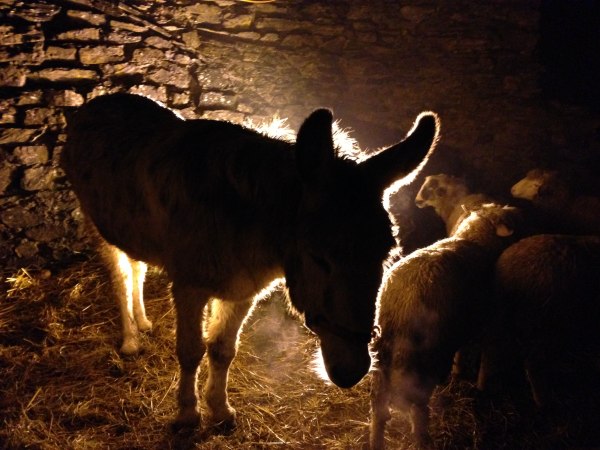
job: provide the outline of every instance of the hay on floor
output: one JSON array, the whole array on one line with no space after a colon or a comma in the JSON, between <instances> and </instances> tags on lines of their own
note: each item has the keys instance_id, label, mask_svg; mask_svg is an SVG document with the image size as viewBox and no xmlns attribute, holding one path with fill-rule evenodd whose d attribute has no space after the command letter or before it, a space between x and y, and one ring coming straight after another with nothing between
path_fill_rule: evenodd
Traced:
<instances>
[{"instance_id":1,"label":"hay on floor","mask_svg":"<svg viewBox=\"0 0 600 450\"><path fill-rule=\"evenodd\" d=\"M231 370L229 392L231 404L238 410L238 427L226 436L209 428L172 434L169 425L176 412L175 398L178 379L178 367L175 355L174 313L167 280L160 272L150 271L146 286L146 305L155 329L143 338L143 353L135 358L123 358L118 354L120 330L118 310L111 292L109 278L101 265L94 260L77 263L58 272L26 270L3 274L0 309L0 449L166 449L173 448L240 449L282 448L297 449L367 449L369 410L369 375L351 390L342 390L321 380L313 369L313 358L319 344L287 310L283 299L277 294L259 304L244 328L239 351ZM543 429L510 402L481 400L471 383L455 382L438 388L432 401L432 435L439 449L566 448L567 433L560 429ZM386 437L390 449L413 449L408 426L401 414L394 413ZM205 369L203 364L199 378L204 379Z\"/></svg>"}]
</instances>

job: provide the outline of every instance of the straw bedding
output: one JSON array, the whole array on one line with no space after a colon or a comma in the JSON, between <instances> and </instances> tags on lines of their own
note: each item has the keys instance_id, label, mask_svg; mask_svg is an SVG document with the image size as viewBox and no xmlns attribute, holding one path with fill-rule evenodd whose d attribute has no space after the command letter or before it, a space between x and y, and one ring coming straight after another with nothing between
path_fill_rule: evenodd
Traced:
<instances>
[{"instance_id":1,"label":"straw bedding","mask_svg":"<svg viewBox=\"0 0 600 450\"><path fill-rule=\"evenodd\" d=\"M242 332L240 348L230 373L230 402L238 410L238 427L225 434L210 428L172 433L168 423L176 414L175 400L178 377L178 367L175 355L174 313L166 277L158 271L150 271L146 285L146 305L155 329L143 338L144 353L134 358L123 358L118 353L120 326L117 306L111 292L108 274L95 259L76 262L52 273L47 270L23 270L3 274L0 302L0 449L167 449L171 448L234 449L367 449L369 410L369 375L352 390L342 390L325 382L315 373L313 360L319 344L287 310L282 296L276 293L258 305ZM580 419L568 427L554 425L535 416L526 402L480 398L471 382L461 381L439 387L432 400L432 435L439 449L493 449L507 448L538 449L573 448L567 442L582 428ZM395 412L385 439L391 449L413 449L406 421ZM204 379L205 368L203 364L199 379Z\"/></svg>"}]
</instances>

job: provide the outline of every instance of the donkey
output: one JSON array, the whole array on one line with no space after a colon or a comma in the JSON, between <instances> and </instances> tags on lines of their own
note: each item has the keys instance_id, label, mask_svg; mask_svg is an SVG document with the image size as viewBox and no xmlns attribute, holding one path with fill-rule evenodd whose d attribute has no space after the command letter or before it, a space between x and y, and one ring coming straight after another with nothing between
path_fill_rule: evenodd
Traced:
<instances>
[{"instance_id":1,"label":"donkey","mask_svg":"<svg viewBox=\"0 0 600 450\"><path fill-rule=\"evenodd\" d=\"M376 296L383 272L382 263L394 243L390 221L381 201L384 190L402 176L417 173L438 139L439 120L434 113L421 113L407 139L361 162L338 156L332 140L332 113L324 108L314 111L300 127L295 143L274 139L230 122L207 120L183 120L173 112L144 97L127 94L114 94L95 98L81 107L69 121L67 139L61 163L86 215L106 242L114 247L118 263L130 262L129 275L143 274L139 261L163 267L172 282L172 294L176 312L176 350L181 372L178 393L179 412L173 427L194 427L200 424L196 386L198 365L206 352L208 359L208 376L203 391L209 422L235 425L235 411L229 404L226 391L229 366L236 353L239 331L253 305L253 296L274 279L284 277L291 304L304 318L306 326L318 336L326 370L332 382L345 389L357 384L370 368L369 344L374 324ZM126 296L138 304L130 320L131 308L123 307L124 321L138 320L148 327L138 286ZM212 298L211 313L203 316L204 307Z\"/></svg>"}]
</instances>

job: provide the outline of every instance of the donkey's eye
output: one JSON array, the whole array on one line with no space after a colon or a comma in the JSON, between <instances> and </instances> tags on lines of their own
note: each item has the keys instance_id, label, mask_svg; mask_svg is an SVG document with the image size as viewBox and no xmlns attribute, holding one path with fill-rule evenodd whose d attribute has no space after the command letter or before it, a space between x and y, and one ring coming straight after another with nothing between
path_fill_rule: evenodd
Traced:
<instances>
[{"instance_id":1,"label":"donkey's eye","mask_svg":"<svg viewBox=\"0 0 600 450\"><path fill-rule=\"evenodd\" d=\"M330 264L324 257L314 254L311 253L310 256L314 263L322 270L327 273L331 273L331 266Z\"/></svg>"}]
</instances>

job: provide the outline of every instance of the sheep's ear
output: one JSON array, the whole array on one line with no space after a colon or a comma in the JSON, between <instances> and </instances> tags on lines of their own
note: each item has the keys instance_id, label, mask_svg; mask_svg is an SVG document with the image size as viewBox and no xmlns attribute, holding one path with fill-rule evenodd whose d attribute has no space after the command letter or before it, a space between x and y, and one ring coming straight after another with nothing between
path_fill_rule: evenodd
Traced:
<instances>
[{"instance_id":1,"label":"sheep's ear","mask_svg":"<svg viewBox=\"0 0 600 450\"><path fill-rule=\"evenodd\" d=\"M300 128L297 136L296 145L296 161L298 170L301 178L305 181L319 180L326 176L328 170L335 156L332 132L332 126L333 116L331 111L326 109L318 109L313 112L304 122Z\"/></svg>"},{"instance_id":2,"label":"sheep's ear","mask_svg":"<svg viewBox=\"0 0 600 450\"><path fill-rule=\"evenodd\" d=\"M501 222L496 226L496 232L497 236L502 237L506 237L511 236L514 232L514 230L506 224Z\"/></svg>"}]
</instances>

